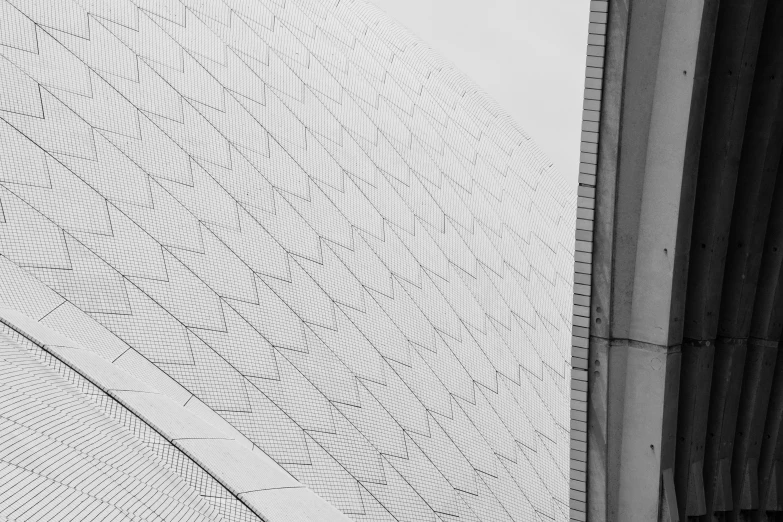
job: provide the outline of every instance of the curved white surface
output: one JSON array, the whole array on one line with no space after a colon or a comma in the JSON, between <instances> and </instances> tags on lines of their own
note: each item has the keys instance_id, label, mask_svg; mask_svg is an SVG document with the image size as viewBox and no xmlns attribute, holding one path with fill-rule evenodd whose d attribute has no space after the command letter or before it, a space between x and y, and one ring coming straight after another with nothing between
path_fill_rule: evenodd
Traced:
<instances>
[{"instance_id":1,"label":"curved white surface","mask_svg":"<svg viewBox=\"0 0 783 522\"><path fill-rule=\"evenodd\" d=\"M143 361L159 372L167 395L193 396L303 483L353 520L565 520L568 512L569 382L574 195L549 168L541 153L486 98L373 8L361 2L271 1L190 1L47 2L0 0L0 299L109 360Z\"/></svg>"}]
</instances>

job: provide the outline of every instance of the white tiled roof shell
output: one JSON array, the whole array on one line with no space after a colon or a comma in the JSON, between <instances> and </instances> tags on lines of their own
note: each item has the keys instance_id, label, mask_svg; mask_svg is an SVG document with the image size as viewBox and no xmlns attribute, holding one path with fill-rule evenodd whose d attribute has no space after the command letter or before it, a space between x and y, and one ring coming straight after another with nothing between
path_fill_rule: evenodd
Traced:
<instances>
[{"instance_id":1,"label":"white tiled roof shell","mask_svg":"<svg viewBox=\"0 0 783 522\"><path fill-rule=\"evenodd\" d=\"M570 334L574 195L528 138L467 80L372 7L360 1L126 0L0 0L0 254L97 321L88 326L63 321L62 328L82 329L81 343L110 331L197 396L296 477L355 520L445 521L567 519Z\"/></svg>"},{"instance_id":2,"label":"white tiled roof shell","mask_svg":"<svg viewBox=\"0 0 783 522\"><path fill-rule=\"evenodd\" d=\"M113 521L225 521L223 517L175 472L162 463L143 443L85 399L78 389L29 353L4 332L0 330L0 519L27 521L37 520L78 521L94 520Z\"/></svg>"}]
</instances>

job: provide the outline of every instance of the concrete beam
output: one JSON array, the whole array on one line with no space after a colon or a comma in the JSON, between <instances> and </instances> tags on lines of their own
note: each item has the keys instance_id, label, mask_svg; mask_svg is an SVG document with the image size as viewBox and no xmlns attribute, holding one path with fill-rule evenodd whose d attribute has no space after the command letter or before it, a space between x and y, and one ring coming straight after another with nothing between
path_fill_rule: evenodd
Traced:
<instances>
[{"instance_id":1,"label":"concrete beam","mask_svg":"<svg viewBox=\"0 0 783 522\"><path fill-rule=\"evenodd\" d=\"M754 513L753 518L754 522L768 521L767 512L783 512L783 429L783 376L783 354L779 349L772 382L772 386L760 453L758 474L759 480L759 510Z\"/></svg>"},{"instance_id":2,"label":"concrete beam","mask_svg":"<svg viewBox=\"0 0 783 522\"><path fill-rule=\"evenodd\" d=\"M716 343L726 253L732 221L732 211L746 121L755 70L755 63L767 0L742 0L720 3L713 50L694 213L684 323L684 352L683 356L676 470L677 493L681 500L682 516L708 515L716 501L722 509L731 502L729 473L731 450L724 450L728 457L718 462L716 458L723 430L731 440L738 397L728 391L741 384L744 349L732 341ZM712 364L717 354L719 365ZM724 426L725 419L732 427ZM694 474L703 473L702 479Z\"/></svg>"},{"instance_id":3,"label":"concrete beam","mask_svg":"<svg viewBox=\"0 0 783 522\"><path fill-rule=\"evenodd\" d=\"M649 2L632 1L629 13L627 42L623 65L623 92L622 111L619 124L618 163L615 194L611 257L604 261L611 268L611 300L610 326L607 338L630 339L630 330L636 261L649 136L656 92L659 58L667 0ZM597 291L603 281L597 281L593 284ZM680 108L688 112L688 107L680 103ZM682 89L687 92L690 99L689 85ZM613 2L612 7L618 6L621 2ZM676 206L676 199L670 203ZM670 288L662 291L669 292Z\"/></svg>"},{"instance_id":4,"label":"concrete beam","mask_svg":"<svg viewBox=\"0 0 783 522\"><path fill-rule=\"evenodd\" d=\"M756 263L736 254L738 249L748 252L752 247L751 257L757 260L760 256L769 208L770 199L759 201L757 190L762 187L763 170L743 170L739 189L736 182L740 171L742 143L746 137L746 116L749 110L754 84L755 72L767 2L766 0L721 3L718 34L713 61L714 68L720 57L728 56L732 59L720 60L720 68L715 69L711 81L717 80L728 71L736 87L727 93L733 97L734 104L715 109L731 110L730 129L725 138L731 145L726 147L723 141L715 144L726 151L725 170L726 196L719 200L721 204L730 204L722 209L722 216L732 216L726 249L728 260L732 262L716 284L720 310L718 326L723 326L723 335L716 339L705 449L704 471L706 510L708 515L718 512L733 511L733 497L731 474L734 439L740 396L737 392L742 387L749 323L739 325L736 320L744 287L751 297L745 308L750 308L756 278L749 279ZM728 101L718 96L721 105ZM737 214L729 212L728 208L737 209ZM734 164L734 154L738 155L738 162ZM716 89L726 88L716 83ZM730 189L732 177L736 181ZM724 231L722 227L718 232L722 236ZM756 148L754 143L748 149Z\"/></svg>"},{"instance_id":5,"label":"concrete beam","mask_svg":"<svg viewBox=\"0 0 783 522\"><path fill-rule=\"evenodd\" d=\"M783 238L767 238L768 223L777 176L783 136L783 112L781 103L783 82L783 3L768 2L766 9L746 125L732 220L721 302L713 387L717 393L713 394L708 427L706 476L711 477L713 511L731 511L729 520L740 520L740 512L759 508L758 473L759 453L777 351L777 340L764 337L749 338L753 316L768 317L773 312L766 301L756 299L756 289L778 279L779 269L772 258L765 261L771 265L759 276L763 257L777 256L771 248L764 250L765 239L774 243ZM730 499L726 498L724 469L731 469ZM774 206L783 205L783 201L775 201Z\"/></svg>"},{"instance_id":6,"label":"concrete beam","mask_svg":"<svg viewBox=\"0 0 783 522\"><path fill-rule=\"evenodd\" d=\"M756 378L758 383L755 387L743 387L741 401L741 412L737 425L737 440L734 458L736 462L750 463L757 462L758 482L758 509L753 519L759 522L766 519L766 510L783 510L783 477L779 462L783 457L783 440L781 430L783 419L783 356L778 343L783 332L783 183L776 183L773 195L773 202L767 228L767 234L759 277L765 283L758 287L751 326L751 339L746 367L746 380ZM752 493L745 499L743 486L735 512L744 505L752 505L754 500ZM740 430L748 436L739 436ZM774 374L769 368L774 365ZM744 479L737 478L737 483Z\"/></svg>"},{"instance_id":7,"label":"concrete beam","mask_svg":"<svg viewBox=\"0 0 783 522\"><path fill-rule=\"evenodd\" d=\"M757 508L783 511L783 355L778 358L778 342L783 324L783 183L776 184L783 139L783 15L783 3L764 0L631 1L610 3L599 130L589 154L598 153L596 182L589 333L587 360L587 505L588 520L675 520L724 513L730 521Z\"/></svg>"},{"instance_id":8,"label":"concrete beam","mask_svg":"<svg viewBox=\"0 0 783 522\"><path fill-rule=\"evenodd\" d=\"M766 0L742 0L720 3L713 53L703 131L696 198L692 230L691 254L687 290L684 335L685 339L714 340L717 334L725 260L739 165L761 31L764 15Z\"/></svg>"},{"instance_id":9,"label":"concrete beam","mask_svg":"<svg viewBox=\"0 0 783 522\"><path fill-rule=\"evenodd\" d=\"M764 429L778 349L778 341L768 341L753 338L749 339L744 368L743 384L740 396L732 461L732 476L733 510L728 520L740 521L741 511L756 510L760 507L759 472L760 466L760 458Z\"/></svg>"},{"instance_id":10,"label":"concrete beam","mask_svg":"<svg viewBox=\"0 0 783 522\"><path fill-rule=\"evenodd\" d=\"M612 343L609 359L616 358L620 360L610 362L610 368L614 366L622 369L625 377L622 410L610 413L610 428L617 424L622 426L619 454L615 455L618 471L616 521L678 520L677 500L674 488L673 472L680 359L680 347L665 347L632 341L617 341Z\"/></svg>"},{"instance_id":11,"label":"concrete beam","mask_svg":"<svg viewBox=\"0 0 783 522\"><path fill-rule=\"evenodd\" d=\"M617 505L613 498L610 503L609 495L616 485L617 477L615 473L609 474L610 469L608 449L611 440L612 448L617 442L618 433L608 433L608 399L615 396L609 393L609 341L611 337L613 262L616 189L618 169L626 49L629 11L627 3L612 1L608 10L606 41L598 150L598 171L600 175L595 188L596 206L593 237L593 261L591 287L590 334L588 370L588 395L587 520L610 520L609 505Z\"/></svg>"},{"instance_id":12,"label":"concrete beam","mask_svg":"<svg viewBox=\"0 0 783 522\"><path fill-rule=\"evenodd\" d=\"M783 332L783 167L780 163L776 174L781 181L775 184L772 199L759 275L759 279L763 284L758 285L754 303L754 311L751 322L750 337L770 341L779 341Z\"/></svg>"},{"instance_id":13,"label":"concrete beam","mask_svg":"<svg viewBox=\"0 0 783 522\"><path fill-rule=\"evenodd\" d=\"M737 391L741 389L748 341L746 338L737 339L720 337L715 344L715 352L704 455L704 470L706 514L733 510L733 499L731 471L734 438L740 395Z\"/></svg>"},{"instance_id":14,"label":"concrete beam","mask_svg":"<svg viewBox=\"0 0 783 522\"><path fill-rule=\"evenodd\" d=\"M687 340L682 345L682 364L680 380L680 394L678 410L675 480L677 494L680 501L680 517L684 520L689 516L700 516L706 514L706 506L703 468L704 464L704 440L702 435L707 423L711 380L704 384L705 376L711 376L714 356L714 342Z\"/></svg>"},{"instance_id":15,"label":"concrete beam","mask_svg":"<svg viewBox=\"0 0 783 522\"><path fill-rule=\"evenodd\" d=\"M625 45L613 48L623 60L607 61L604 92L623 99L616 120L602 119L600 147L612 156L599 154L599 164L591 321L588 450L588 511L590 519L614 521L653 520L679 520L673 475L680 362L681 325L695 185L717 5L717 1L681 2L674 0L634 1L628 11L618 1L611 6L608 57L612 56L611 20L627 21ZM608 130L610 138L604 146L608 123L616 125Z\"/></svg>"},{"instance_id":16,"label":"concrete beam","mask_svg":"<svg viewBox=\"0 0 783 522\"><path fill-rule=\"evenodd\" d=\"M754 305L772 198L776 182L783 138L783 23L783 3L769 2L765 16L749 107L739 168L734 207L737 211L733 212L719 317L718 335L731 338L740 338L749 336L752 316L756 313Z\"/></svg>"}]
</instances>

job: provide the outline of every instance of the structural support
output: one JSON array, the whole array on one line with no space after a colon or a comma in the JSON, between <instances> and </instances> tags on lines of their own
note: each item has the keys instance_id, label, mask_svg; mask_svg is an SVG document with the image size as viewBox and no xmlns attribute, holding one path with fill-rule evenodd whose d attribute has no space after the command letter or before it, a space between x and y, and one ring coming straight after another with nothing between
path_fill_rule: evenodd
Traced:
<instances>
[{"instance_id":1,"label":"structural support","mask_svg":"<svg viewBox=\"0 0 783 522\"><path fill-rule=\"evenodd\" d=\"M685 345L692 344L699 353L684 358L683 378L694 390L682 386L680 406L689 415L681 415L678 431L680 445L677 462L678 490L687 508L680 514L692 516L732 510L731 457L739 395L734 391L741 387L747 340L747 326L743 327L735 321L736 300L722 307L724 279L741 278L746 265L742 258L732 258L734 263L726 272L725 262L731 238L747 250L749 238L754 232L741 224L743 220L732 220L740 161L766 4L766 0L740 0L720 3L712 59L698 176L684 322ZM703 494L695 487L702 472ZM725 327L720 337L717 332L721 320ZM758 234L764 237L763 225ZM763 204L760 215L766 215Z\"/></svg>"},{"instance_id":2,"label":"structural support","mask_svg":"<svg viewBox=\"0 0 783 522\"><path fill-rule=\"evenodd\" d=\"M783 3L769 1L765 18L747 124L732 229L728 255L719 335L748 338L731 456L732 520L740 520L741 512L756 511L765 506L761 499L769 495L758 486L769 481L760 478L760 471L768 469L765 462L760 461L762 446L769 443L763 437L780 337L780 308L775 304L781 269L783 230L783 185L776 183L783 144L783 33Z\"/></svg>"},{"instance_id":3,"label":"structural support","mask_svg":"<svg viewBox=\"0 0 783 522\"><path fill-rule=\"evenodd\" d=\"M783 3L764 0L643 1L609 2L599 127L595 178L595 212L588 321L580 320L589 334L587 404L587 520L684 520L694 517L716 520L768 520L770 515L783 513L783 364L779 346L783 322L783 184L779 165L783 148Z\"/></svg>"},{"instance_id":4,"label":"structural support","mask_svg":"<svg viewBox=\"0 0 783 522\"><path fill-rule=\"evenodd\" d=\"M687 268L694 189L714 25L714 2L657 1L626 4L612 3L610 13L597 179L595 243L592 284L588 461L588 511L592 521L679 520L674 481L675 439L680 376L684 280Z\"/></svg>"},{"instance_id":5,"label":"structural support","mask_svg":"<svg viewBox=\"0 0 783 522\"><path fill-rule=\"evenodd\" d=\"M595 176L587 179L596 186L588 322L581 311L579 336L589 334L587 369L587 515L593 521L659 520L776 520L783 515L783 357L779 343L783 326L783 178L780 165L783 148L783 3L764 0L609 1L598 135Z\"/></svg>"},{"instance_id":6,"label":"structural support","mask_svg":"<svg viewBox=\"0 0 783 522\"><path fill-rule=\"evenodd\" d=\"M739 507L735 505L735 514L738 509L753 509L754 497L751 486L758 483L758 502L755 520L763 521L767 512L783 512L783 473L783 443L781 429L783 418L783 356L779 346L783 325L783 183L776 183L774 191L759 279L765 284L759 285L755 300L751 329L751 342L741 400L742 406L737 428L739 442L735 447L734 459L745 476L752 472L752 463L757 462L757 480L748 477L750 491L745 495L746 488L741 488ZM745 477L736 477L735 485L745 481Z\"/></svg>"}]
</instances>

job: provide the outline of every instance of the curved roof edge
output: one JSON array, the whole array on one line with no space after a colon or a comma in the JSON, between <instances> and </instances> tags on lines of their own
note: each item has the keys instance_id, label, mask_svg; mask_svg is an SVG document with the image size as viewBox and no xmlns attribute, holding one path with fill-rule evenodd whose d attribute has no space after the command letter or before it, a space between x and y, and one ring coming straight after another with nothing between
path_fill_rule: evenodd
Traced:
<instances>
[{"instance_id":1,"label":"curved roof edge","mask_svg":"<svg viewBox=\"0 0 783 522\"><path fill-rule=\"evenodd\" d=\"M502 128L513 131L522 137L524 141L516 144L516 148L525 147L532 152L541 169L549 175L550 189L555 193L565 196L563 200L568 207L574 207L579 183L574 184L556 167L551 159L517 120L472 78L465 73L454 63L425 40L378 5L369 0L359 0L354 3L368 19L383 20L389 23L383 28L378 24L372 28L377 31L385 30L393 32L395 43L402 52L409 52L418 56L420 60L437 67L445 83L462 92L463 99L467 105L478 108L491 116L496 124ZM591 12L597 11L593 2ZM607 0L599 0L599 4L605 4ZM600 13L602 5L597 8Z\"/></svg>"},{"instance_id":2,"label":"curved roof edge","mask_svg":"<svg viewBox=\"0 0 783 522\"><path fill-rule=\"evenodd\" d=\"M248 522L259 520L245 505L239 519L225 516L242 511L235 508L237 501L227 490L215 492L216 481L209 491L217 494L221 500L231 497L234 502L219 503L204 495L205 489L194 483L193 474L203 482L206 472L187 473L197 467L155 432L87 381L11 328L0 324L0 474L2 485L0 496L0 520L56 520L63 522L94 519L124 521L140 519L159 520L163 517L169 522L221 522L227 519Z\"/></svg>"},{"instance_id":3,"label":"curved roof edge","mask_svg":"<svg viewBox=\"0 0 783 522\"><path fill-rule=\"evenodd\" d=\"M38 346L103 391L152 428L197 464L262 519L269 522L285 521L308 522L348 522L347 517L293 477L219 416L203 404L194 408L179 403L157 389L154 382L159 379L153 366L145 373L143 369L134 375L39 322L13 309L0 308L0 322L7 326Z\"/></svg>"}]
</instances>

